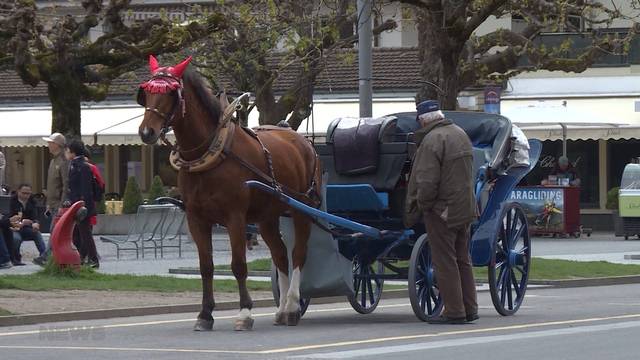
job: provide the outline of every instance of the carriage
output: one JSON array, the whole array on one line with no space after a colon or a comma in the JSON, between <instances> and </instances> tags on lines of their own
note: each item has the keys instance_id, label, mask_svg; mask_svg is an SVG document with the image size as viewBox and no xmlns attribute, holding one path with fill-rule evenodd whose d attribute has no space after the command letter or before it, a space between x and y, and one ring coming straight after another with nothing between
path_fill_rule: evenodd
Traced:
<instances>
[{"instance_id":1,"label":"carriage","mask_svg":"<svg viewBox=\"0 0 640 360\"><path fill-rule=\"evenodd\" d=\"M325 170L322 207L318 209L309 206L260 181L248 181L247 186L273 195L296 211L307 214L314 222L300 289L302 314L312 298L345 294L353 308L361 314L372 313L379 303L385 281L408 280L409 297L415 315L425 322L429 316L439 313L443 306L438 287L438 278L432 267L428 239L422 223L412 229L404 229L402 217L411 162L417 146L413 141L413 134L418 128L415 112L395 114L378 119L336 119L329 126L325 142L314 145ZM444 114L469 135L474 147L475 192L479 217L471 228L471 256L474 267L487 267L490 292L494 306L501 315L514 315L524 300L530 268L531 246L525 212L517 203L507 201L514 187L535 165L540 154L541 142L530 139L528 146L529 164L514 164L515 144L510 120L500 115L453 111ZM285 216L280 219L283 237L290 251L292 244L292 227L290 219ZM277 270L272 275L274 298L278 304Z\"/></svg>"}]
</instances>

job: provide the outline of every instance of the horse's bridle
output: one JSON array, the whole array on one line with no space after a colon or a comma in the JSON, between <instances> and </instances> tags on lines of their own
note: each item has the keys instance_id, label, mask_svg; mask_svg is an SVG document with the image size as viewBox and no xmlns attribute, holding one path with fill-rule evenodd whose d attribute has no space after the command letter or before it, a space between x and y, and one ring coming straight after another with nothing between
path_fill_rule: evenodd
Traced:
<instances>
[{"instance_id":1,"label":"horse's bridle","mask_svg":"<svg viewBox=\"0 0 640 360\"><path fill-rule=\"evenodd\" d=\"M167 114L156 108L151 108L146 106L146 99L144 99L144 94L145 88L141 87L139 88L138 103L144 107L146 112L152 112L163 119L163 124L159 135L163 142L167 143L166 134L171 130L175 117L178 104L182 107L182 116L185 112L185 105L182 92L183 90L183 84L182 79L180 79L167 72L158 72L150 79L146 83L150 82L157 79L168 78L176 81L179 85L176 89L172 90L172 94L175 91L176 96L172 98L174 99L170 112Z\"/></svg>"}]
</instances>

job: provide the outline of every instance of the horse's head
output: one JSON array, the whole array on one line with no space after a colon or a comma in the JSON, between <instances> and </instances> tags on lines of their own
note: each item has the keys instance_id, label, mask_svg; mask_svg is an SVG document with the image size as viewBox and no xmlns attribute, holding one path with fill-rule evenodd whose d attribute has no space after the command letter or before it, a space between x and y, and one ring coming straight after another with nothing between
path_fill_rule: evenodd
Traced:
<instances>
[{"instance_id":1,"label":"horse's head","mask_svg":"<svg viewBox=\"0 0 640 360\"><path fill-rule=\"evenodd\" d=\"M152 144L156 143L159 137L165 134L169 131L177 117L184 115L184 105L182 76L192 58L189 57L178 65L170 67L160 67L154 56L150 55L149 60L149 66L152 77L151 79L141 84L138 91L137 99L137 103L145 107L144 117L139 127L139 134L142 141L147 144Z\"/></svg>"}]
</instances>

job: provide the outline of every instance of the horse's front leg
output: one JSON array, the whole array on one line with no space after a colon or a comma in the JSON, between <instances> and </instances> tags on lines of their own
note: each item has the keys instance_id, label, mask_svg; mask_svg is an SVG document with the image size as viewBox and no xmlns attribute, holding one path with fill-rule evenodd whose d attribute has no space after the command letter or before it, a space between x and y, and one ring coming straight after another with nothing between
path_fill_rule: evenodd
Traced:
<instances>
[{"instance_id":1,"label":"horse's front leg","mask_svg":"<svg viewBox=\"0 0 640 360\"><path fill-rule=\"evenodd\" d=\"M251 315L251 311L253 303L248 291L246 283L247 277L246 250L246 222L244 214L232 214L227 224L227 228L229 233L232 253L232 260L231 267L238 284L240 300L240 311L235 322L235 331L251 330L253 325L254 321Z\"/></svg>"},{"instance_id":2,"label":"horse's front leg","mask_svg":"<svg viewBox=\"0 0 640 360\"><path fill-rule=\"evenodd\" d=\"M295 231L295 244L292 253L292 270L289 289L286 298L286 303L285 308L287 325L292 326L297 325L301 317L300 310L300 294L301 272L306 260L308 241L311 231L311 223L308 217L295 212L292 215Z\"/></svg>"},{"instance_id":3,"label":"horse's front leg","mask_svg":"<svg viewBox=\"0 0 640 360\"><path fill-rule=\"evenodd\" d=\"M214 320L212 316L212 312L215 306L213 294L213 276L214 268L212 256L212 225L193 216L188 216L189 229L196 244L198 252L200 272L202 281L203 296L202 299L202 309L198 316L196 323L194 327L194 331L209 331L213 329Z\"/></svg>"}]
</instances>

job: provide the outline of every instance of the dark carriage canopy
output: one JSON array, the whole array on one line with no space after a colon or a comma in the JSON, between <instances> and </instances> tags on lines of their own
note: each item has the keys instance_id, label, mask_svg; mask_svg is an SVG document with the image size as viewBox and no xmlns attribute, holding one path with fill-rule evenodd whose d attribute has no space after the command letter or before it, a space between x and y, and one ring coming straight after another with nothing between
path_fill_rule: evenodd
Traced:
<instances>
[{"instance_id":1,"label":"dark carriage canopy","mask_svg":"<svg viewBox=\"0 0 640 360\"><path fill-rule=\"evenodd\" d=\"M329 184L370 184L378 191L393 191L407 163L413 155L415 148L411 135L420 128L416 120L416 112L394 113L375 120L370 124L363 122L358 123L357 119L336 119L328 127L326 144L317 144L316 148L323 162L324 168L329 172ZM511 121L501 115L473 112L445 111L445 116L463 129L469 136L475 148L479 148L482 155L476 159L483 163L476 166L486 163L492 168L497 168L508 151L511 134ZM352 121L353 126L340 133L340 122ZM344 159L353 159L351 164L345 164Z\"/></svg>"}]
</instances>

